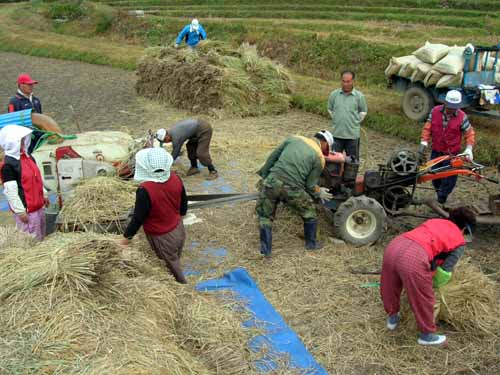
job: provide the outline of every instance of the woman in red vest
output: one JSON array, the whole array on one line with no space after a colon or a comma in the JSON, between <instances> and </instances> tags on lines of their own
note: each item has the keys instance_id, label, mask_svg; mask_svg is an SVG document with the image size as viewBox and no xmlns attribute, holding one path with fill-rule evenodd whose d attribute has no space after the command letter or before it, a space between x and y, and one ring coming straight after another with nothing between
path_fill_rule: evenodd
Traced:
<instances>
[{"instance_id":1,"label":"woman in red vest","mask_svg":"<svg viewBox=\"0 0 500 375\"><path fill-rule=\"evenodd\" d=\"M173 160L171 155L161 148L147 148L138 152L135 157L136 161L134 180L141 182L136 194L136 199L133 217L124 234L125 238L121 240L121 245L127 245L142 225L149 243L159 258L164 260L178 283L187 283L181 268L180 259L186 236L183 224L182 217L187 213L187 196L181 179L174 173L170 171Z\"/></svg>"},{"instance_id":2,"label":"woman in red vest","mask_svg":"<svg viewBox=\"0 0 500 375\"><path fill-rule=\"evenodd\" d=\"M44 195L44 191L42 177L39 169L34 159L27 151L30 144L32 130L26 127L15 125L7 125L0 129L0 146L4 151L5 155L4 160L0 166L0 176L3 184L4 192L11 210L14 214L17 228L22 231L31 235L41 241L45 236L45 212L44 208L48 205L49 201Z\"/></svg>"},{"instance_id":3,"label":"woman in red vest","mask_svg":"<svg viewBox=\"0 0 500 375\"><path fill-rule=\"evenodd\" d=\"M431 159L446 155L456 155L460 153L463 135L465 139L466 147L463 152L467 156L470 161L473 161L473 147L475 143L475 132L469 121L467 115L460 109L463 105L461 92L457 90L449 90L446 96L444 105L440 105L433 108L425 125L422 131L419 153L422 157L430 141L432 141L432 146ZM437 194L437 198L438 202L444 204L456 185L457 180L457 176L451 176L443 179L433 180L432 182ZM449 160L436 165L433 169L440 168L449 165Z\"/></svg>"},{"instance_id":4,"label":"woman in red vest","mask_svg":"<svg viewBox=\"0 0 500 375\"><path fill-rule=\"evenodd\" d=\"M428 220L413 230L402 234L392 240L385 249L383 260L380 290L384 308L388 315L387 326L388 330L395 330L400 320L400 297L403 287L406 291L410 306L415 316L418 328L420 332L418 343L422 345L439 345L446 342L446 336L434 334L437 330L434 320L434 307L435 301L433 289L433 285L438 288L446 284L451 278L453 268L463 253L465 244L464 231L472 232L472 228L475 224L475 215L467 208L461 207L450 211L448 219L434 219Z\"/></svg>"}]
</instances>

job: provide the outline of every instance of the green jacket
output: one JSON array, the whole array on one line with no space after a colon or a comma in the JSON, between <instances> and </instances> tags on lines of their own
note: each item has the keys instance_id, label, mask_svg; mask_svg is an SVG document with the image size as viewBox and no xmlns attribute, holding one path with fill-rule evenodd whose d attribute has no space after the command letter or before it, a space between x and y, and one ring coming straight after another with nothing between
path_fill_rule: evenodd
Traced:
<instances>
[{"instance_id":1,"label":"green jacket","mask_svg":"<svg viewBox=\"0 0 500 375\"><path fill-rule=\"evenodd\" d=\"M324 166L324 161L319 144L319 141L298 136L290 136L270 154L265 164L257 173L264 179L271 175L275 178L281 180L292 188L304 189L313 196L318 190L319 179ZM317 148L310 145L314 144Z\"/></svg>"}]
</instances>

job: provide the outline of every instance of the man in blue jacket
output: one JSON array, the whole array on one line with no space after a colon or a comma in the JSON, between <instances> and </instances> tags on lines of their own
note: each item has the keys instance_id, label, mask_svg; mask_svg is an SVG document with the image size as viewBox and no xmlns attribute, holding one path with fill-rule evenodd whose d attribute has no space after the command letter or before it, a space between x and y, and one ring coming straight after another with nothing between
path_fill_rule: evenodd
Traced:
<instances>
[{"instance_id":1,"label":"man in blue jacket","mask_svg":"<svg viewBox=\"0 0 500 375\"><path fill-rule=\"evenodd\" d=\"M196 18L192 20L191 24L185 26L179 34L177 38L175 44L176 42L175 46L177 49L184 39L186 43L190 48L195 48L201 40L206 40L207 36L205 31L203 27Z\"/></svg>"},{"instance_id":2,"label":"man in blue jacket","mask_svg":"<svg viewBox=\"0 0 500 375\"><path fill-rule=\"evenodd\" d=\"M42 113L42 108L41 103L39 99L33 95L33 86L39 82L34 80L27 74L23 73L18 76L17 81L18 89L16 95L10 99L8 106L8 112L13 112L25 110L31 108L33 112Z\"/></svg>"}]
</instances>

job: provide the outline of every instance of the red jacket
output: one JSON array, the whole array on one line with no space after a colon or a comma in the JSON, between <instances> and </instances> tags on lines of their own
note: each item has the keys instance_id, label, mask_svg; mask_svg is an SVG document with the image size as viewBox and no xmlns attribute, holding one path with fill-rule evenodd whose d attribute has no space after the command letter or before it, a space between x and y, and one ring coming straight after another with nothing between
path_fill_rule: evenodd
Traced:
<instances>
[{"instance_id":1,"label":"red jacket","mask_svg":"<svg viewBox=\"0 0 500 375\"><path fill-rule=\"evenodd\" d=\"M430 219L425 222L413 230L401 235L412 240L420 244L426 251L430 262L432 262L436 257L442 253L447 253L451 252L460 246L465 245L465 239L460 229L451 221L444 219Z\"/></svg>"},{"instance_id":2,"label":"red jacket","mask_svg":"<svg viewBox=\"0 0 500 375\"><path fill-rule=\"evenodd\" d=\"M454 154L458 154L460 151L462 135L461 127L465 114L462 110L458 109L457 112L457 116L450 116L447 127L443 129L443 117L442 115L443 105L433 107L432 114L431 130L432 134L432 150L440 152Z\"/></svg>"},{"instance_id":3,"label":"red jacket","mask_svg":"<svg viewBox=\"0 0 500 375\"><path fill-rule=\"evenodd\" d=\"M4 183L10 181L16 181L18 186L18 194L25 208L27 213L35 212L44 207L44 202L43 183L40 171L33 158L23 153L22 153L19 160L6 155L4 162L0 167L0 175Z\"/></svg>"},{"instance_id":4,"label":"red jacket","mask_svg":"<svg viewBox=\"0 0 500 375\"><path fill-rule=\"evenodd\" d=\"M156 236L165 234L170 232L176 228L181 218L180 212L183 186L181 179L175 173L171 173L170 177L165 183L145 182L140 185L146 190L149 195L151 203L151 210L143 225L144 232Z\"/></svg>"}]
</instances>

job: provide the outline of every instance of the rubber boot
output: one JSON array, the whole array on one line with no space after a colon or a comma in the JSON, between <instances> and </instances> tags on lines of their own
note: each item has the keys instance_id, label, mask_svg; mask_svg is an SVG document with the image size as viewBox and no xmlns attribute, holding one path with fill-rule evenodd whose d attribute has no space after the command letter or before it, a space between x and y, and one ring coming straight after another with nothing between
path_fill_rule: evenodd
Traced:
<instances>
[{"instance_id":1,"label":"rubber boot","mask_svg":"<svg viewBox=\"0 0 500 375\"><path fill-rule=\"evenodd\" d=\"M260 251L265 257L269 257L271 256L272 248L272 228L269 226L265 225L261 225L260 228L260 241L261 247Z\"/></svg>"},{"instance_id":2,"label":"rubber boot","mask_svg":"<svg viewBox=\"0 0 500 375\"><path fill-rule=\"evenodd\" d=\"M314 220L312 221L305 221L304 224L305 249L310 250L317 250L322 249L324 245L322 241L318 241L316 240L317 228L317 222L318 221Z\"/></svg>"}]
</instances>

